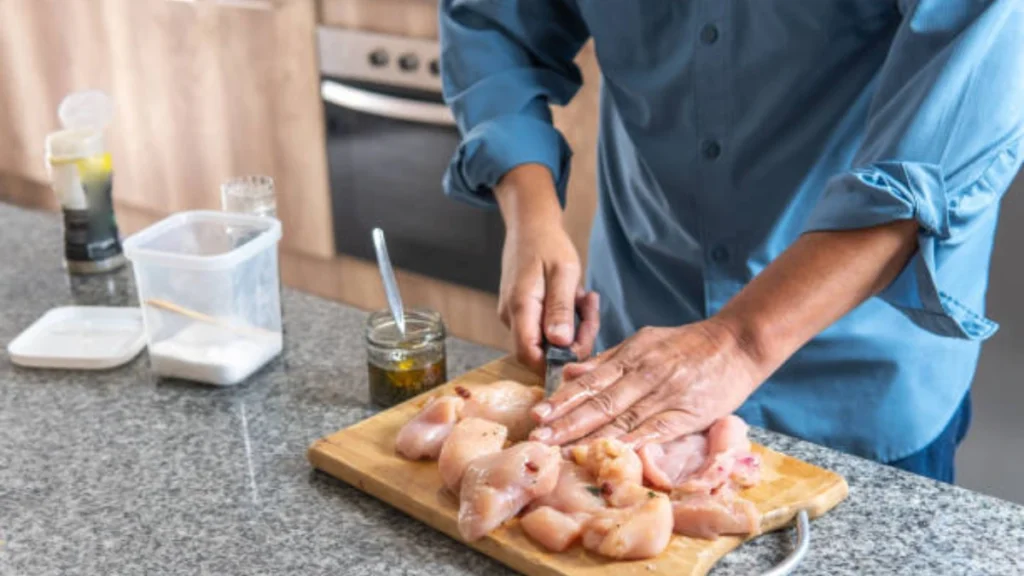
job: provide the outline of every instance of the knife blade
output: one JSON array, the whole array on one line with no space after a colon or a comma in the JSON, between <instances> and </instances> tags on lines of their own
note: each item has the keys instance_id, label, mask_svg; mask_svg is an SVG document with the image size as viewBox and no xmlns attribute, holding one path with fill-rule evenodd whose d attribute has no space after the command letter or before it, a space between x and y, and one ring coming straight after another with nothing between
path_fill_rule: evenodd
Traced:
<instances>
[{"instance_id":1,"label":"knife blade","mask_svg":"<svg viewBox=\"0 0 1024 576\"><path fill-rule=\"evenodd\" d=\"M549 397L561 384L562 378L562 370L565 364L578 361L577 355L568 347L552 345L545 338L543 341L543 346L546 364L544 394L545 398ZM575 320L574 335L581 321L580 316L578 311L576 311Z\"/></svg>"}]
</instances>

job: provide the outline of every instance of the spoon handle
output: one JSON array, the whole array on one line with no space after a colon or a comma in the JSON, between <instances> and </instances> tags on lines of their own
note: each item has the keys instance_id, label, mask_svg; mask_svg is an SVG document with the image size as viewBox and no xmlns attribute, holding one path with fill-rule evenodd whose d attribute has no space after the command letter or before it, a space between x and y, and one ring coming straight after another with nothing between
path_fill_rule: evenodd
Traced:
<instances>
[{"instance_id":1,"label":"spoon handle","mask_svg":"<svg viewBox=\"0 0 1024 576\"><path fill-rule=\"evenodd\" d=\"M403 305L386 246L384 234L380 228L374 228L372 232L373 242L389 308L394 318L397 327L401 335L405 335L405 321Z\"/></svg>"}]
</instances>

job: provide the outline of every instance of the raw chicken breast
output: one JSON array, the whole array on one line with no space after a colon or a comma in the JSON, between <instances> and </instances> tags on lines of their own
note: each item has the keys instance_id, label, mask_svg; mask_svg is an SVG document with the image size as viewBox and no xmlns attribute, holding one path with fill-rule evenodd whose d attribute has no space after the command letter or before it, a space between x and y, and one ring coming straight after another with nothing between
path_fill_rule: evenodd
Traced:
<instances>
[{"instance_id":1,"label":"raw chicken breast","mask_svg":"<svg viewBox=\"0 0 1024 576\"><path fill-rule=\"evenodd\" d=\"M679 534L698 538L711 539L721 535L754 535L760 530L761 514L752 502L737 496L730 489L724 489L711 494L703 493L691 493L683 495L679 500L673 501L674 531Z\"/></svg>"},{"instance_id":2,"label":"raw chicken breast","mask_svg":"<svg viewBox=\"0 0 1024 576\"><path fill-rule=\"evenodd\" d=\"M550 551L559 552L567 550L581 535L584 523L591 518L587 513L568 514L548 506L540 506L523 516L520 521L520 525L523 530L531 539Z\"/></svg>"},{"instance_id":3,"label":"raw chicken breast","mask_svg":"<svg viewBox=\"0 0 1024 576\"><path fill-rule=\"evenodd\" d=\"M630 447L618 440L611 438L598 438L588 444L573 446L570 450L573 459L578 463L584 466L595 478L599 484L610 482L614 484L625 482L638 484L642 483L643 475L643 465L638 455Z\"/></svg>"},{"instance_id":4,"label":"raw chicken breast","mask_svg":"<svg viewBox=\"0 0 1024 576\"><path fill-rule=\"evenodd\" d=\"M538 442L523 442L497 453L483 456L472 461L466 470L461 484L458 523L460 533L467 542L477 540L520 512L530 501L551 492L557 484L559 473L560 454L557 447L550 447Z\"/></svg>"},{"instance_id":5,"label":"raw chicken breast","mask_svg":"<svg viewBox=\"0 0 1024 576\"><path fill-rule=\"evenodd\" d=\"M606 507L605 502L601 496L601 491L594 478L586 469L570 461L561 460L559 476L556 486L552 492L540 497L530 505L534 508L548 506L565 513L589 512Z\"/></svg>"},{"instance_id":6,"label":"raw chicken breast","mask_svg":"<svg viewBox=\"0 0 1024 576\"><path fill-rule=\"evenodd\" d=\"M761 480L761 460L759 456L751 452L738 455L734 462L730 478L735 484L742 488L747 488L755 485Z\"/></svg>"},{"instance_id":7,"label":"raw chicken breast","mask_svg":"<svg viewBox=\"0 0 1024 576\"><path fill-rule=\"evenodd\" d=\"M503 425L478 418L466 418L455 425L441 449L438 460L439 471L443 481L448 488L457 494L464 473L469 464L477 458L500 452L506 440L507 430Z\"/></svg>"},{"instance_id":8,"label":"raw chicken breast","mask_svg":"<svg viewBox=\"0 0 1024 576\"><path fill-rule=\"evenodd\" d=\"M672 504L664 494L644 489L644 500L635 506L619 509L609 509L598 514L584 526L582 541L584 548L613 559L622 560L631 560L651 558L661 553L667 546L671 537L673 524Z\"/></svg>"},{"instance_id":9,"label":"raw chicken breast","mask_svg":"<svg viewBox=\"0 0 1024 576\"><path fill-rule=\"evenodd\" d=\"M396 438L396 451L402 456L410 460L429 459L437 459L443 444L457 422L464 402L461 398L446 396L430 400L418 414L401 428Z\"/></svg>"},{"instance_id":10,"label":"raw chicken breast","mask_svg":"<svg viewBox=\"0 0 1024 576\"><path fill-rule=\"evenodd\" d=\"M749 451L751 447L748 436L749 426L739 416L729 415L714 422L707 430L708 452L713 455L730 451Z\"/></svg>"},{"instance_id":11,"label":"raw chicken breast","mask_svg":"<svg viewBox=\"0 0 1024 576\"><path fill-rule=\"evenodd\" d=\"M463 389L460 393L466 400L462 413L462 417L476 417L500 423L507 427L509 440L516 442L525 439L536 424L530 415L531 408L543 399L543 388L527 386L515 381L504 380L469 390Z\"/></svg>"},{"instance_id":12,"label":"raw chicken breast","mask_svg":"<svg viewBox=\"0 0 1024 576\"><path fill-rule=\"evenodd\" d=\"M749 426L737 416L731 415L715 421L707 432L707 442L708 456L702 468L692 476L677 486L677 490L683 492L710 492L725 485L735 473L735 481L744 486L750 486L759 480L760 459L751 450L751 445L747 435Z\"/></svg>"},{"instance_id":13,"label":"raw chicken breast","mask_svg":"<svg viewBox=\"0 0 1024 576\"><path fill-rule=\"evenodd\" d=\"M707 438L702 434L692 434L670 442L659 444L646 444L637 451L643 464L644 476L652 486L664 490L670 490L687 479L701 468L707 458Z\"/></svg>"},{"instance_id":14,"label":"raw chicken breast","mask_svg":"<svg viewBox=\"0 0 1024 576\"><path fill-rule=\"evenodd\" d=\"M626 483L612 484L607 482L602 485L602 493L608 505L618 509L635 507L645 502L654 495L663 493L653 491L641 484L631 483Z\"/></svg>"}]
</instances>

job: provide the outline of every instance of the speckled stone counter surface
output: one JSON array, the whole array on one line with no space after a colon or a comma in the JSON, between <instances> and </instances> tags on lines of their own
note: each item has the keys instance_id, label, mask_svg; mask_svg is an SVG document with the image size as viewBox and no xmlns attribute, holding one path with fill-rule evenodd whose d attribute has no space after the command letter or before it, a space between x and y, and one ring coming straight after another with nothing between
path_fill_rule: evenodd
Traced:
<instances>
[{"instance_id":1,"label":"speckled stone counter surface","mask_svg":"<svg viewBox=\"0 0 1024 576\"><path fill-rule=\"evenodd\" d=\"M7 576L207 574L215 575L312 574L423 575L510 574L508 569L344 484L310 469L304 451L314 440L370 416L361 334L363 312L290 291L284 299L287 330L285 355L238 388L218 388L159 380L149 374L145 353L123 368L105 372L60 372L12 367L5 353L0 354L0 574ZM796 574L1024 574L1024 508L774 434L758 432L755 439L771 447L844 474L850 485L850 497L829 515L813 522L811 551ZM46 310L60 304L130 304L135 298L129 273L70 282L61 267L59 222L55 216L0 205L0 345L4 346ZM788 554L792 534L787 531L762 537L726 557L713 572L716 576L759 573ZM454 376L498 356L494 351L452 340L449 347L450 371Z\"/></svg>"}]
</instances>

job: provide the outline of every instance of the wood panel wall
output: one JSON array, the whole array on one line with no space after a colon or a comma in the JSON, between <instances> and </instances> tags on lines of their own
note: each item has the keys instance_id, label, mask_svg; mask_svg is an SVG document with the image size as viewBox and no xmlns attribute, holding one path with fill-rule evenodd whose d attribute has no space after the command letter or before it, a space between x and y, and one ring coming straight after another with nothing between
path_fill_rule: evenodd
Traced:
<instances>
[{"instance_id":1,"label":"wood panel wall","mask_svg":"<svg viewBox=\"0 0 1024 576\"><path fill-rule=\"evenodd\" d=\"M0 147L0 171L45 183L44 140L46 133L58 129L57 106L68 92L91 88L104 90L114 99L115 117L107 136L115 160L115 197L120 204L165 214L181 210L219 207L219 183L233 175L268 174L275 178L285 235L283 243L290 250L327 258L334 255L315 39L318 9L314 0L278 0L245 4L223 3L213 0L190 2L159 0L0 0Z\"/></svg>"},{"instance_id":2,"label":"wood panel wall","mask_svg":"<svg viewBox=\"0 0 1024 576\"><path fill-rule=\"evenodd\" d=\"M437 38L436 0L259 0L256 9L218 5L216 0L0 0L0 197L39 206L57 207L46 185L43 151L44 134L59 127L55 110L66 92L99 87L114 96L116 115L109 142L115 157L115 194L119 223L127 235L176 210L218 207L218 183L230 176L248 173L270 173L278 182L279 212L284 225L282 276L289 286L370 310L386 305L374 263L334 255L315 38L316 23L425 38ZM586 83L571 105L554 111L556 124L574 149L565 224L584 261L595 202L595 154L599 73L592 45L588 44L578 57ZM494 295L399 271L402 292L410 305L431 307L442 313L453 335L508 350L510 336L497 319Z\"/></svg>"}]
</instances>

